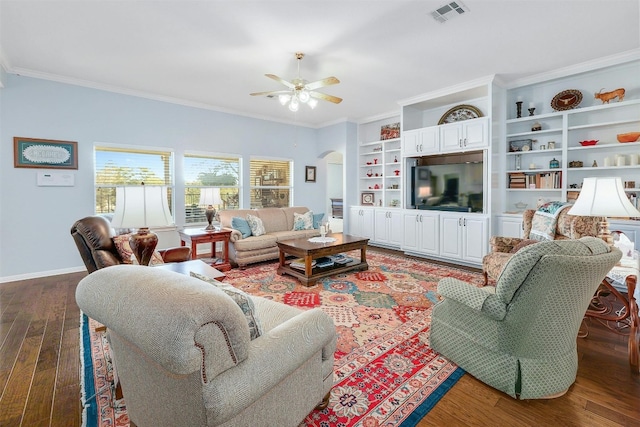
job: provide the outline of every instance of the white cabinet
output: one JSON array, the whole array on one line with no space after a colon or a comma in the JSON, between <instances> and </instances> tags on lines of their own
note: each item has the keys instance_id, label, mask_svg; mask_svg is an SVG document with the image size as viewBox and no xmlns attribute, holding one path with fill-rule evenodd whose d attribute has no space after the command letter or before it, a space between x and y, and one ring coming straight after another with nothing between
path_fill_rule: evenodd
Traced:
<instances>
[{"instance_id":1,"label":"white cabinet","mask_svg":"<svg viewBox=\"0 0 640 427\"><path fill-rule=\"evenodd\" d=\"M375 223L374 242L387 246L398 247L402 246L403 236L402 216L400 210L393 210L375 209Z\"/></svg>"},{"instance_id":2,"label":"white cabinet","mask_svg":"<svg viewBox=\"0 0 640 427\"><path fill-rule=\"evenodd\" d=\"M461 122L423 128L405 132L402 143L403 147L402 152L404 156L410 156L436 154L442 152L465 151L471 149L477 149L489 147L488 126L488 118L484 117Z\"/></svg>"},{"instance_id":3,"label":"white cabinet","mask_svg":"<svg viewBox=\"0 0 640 427\"><path fill-rule=\"evenodd\" d=\"M402 139L402 152L403 156L411 156L437 153L439 150L439 129L436 125L431 127L423 128L405 132Z\"/></svg>"},{"instance_id":4,"label":"white cabinet","mask_svg":"<svg viewBox=\"0 0 640 427\"><path fill-rule=\"evenodd\" d=\"M472 263L481 263L483 258L487 251L488 238L487 234L488 224L488 220L485 216L442 213L440 216L440 256L450 259L457 259Z\"/></svg>"},{"instance_id":5,"label":"white cabinet","mask_svg":"<svg viewBox=\"0 0 640 427\"><path fill-rule=\"evenodd\" d=\"M368 238L373 241L374 237L374 208L351 207L349 213L349 234L356 236Z\"/></svg>"},{"instance_id":6,"label":"white cabinet","mask_svg":"<svg viewBox=\"0 0 640 427\"><path fill-rule=\"evenodd\" d=\"M453 123L439 126L440 152L458 151L462 151L470 149L475 149L488 147L489 143L488 132L488 119L485 117L465 121L458 123Z\"/></svg>"},{"instance_id":7,"label":"white cabinet","mask_svg":"<svg viewBox=\"0 0 640 427\"><path fill-rule=\"evenodd\" d=\"M439 213L427 212L416 210L404 211L403 218L403 238L402 249L406 251L439 256L439 241L438 237L439 225Z\"/></svg>"},{"instance_id":8,"label":"white cabinet","mask_svg":"<svg viewBox=\"0 0 640 427\"><path fill-rule=\"evenodd\" d=\"M523 238L523 221L521 215L498 215L497 218L497 229L494 235L504 237L510 237Z\"/></svg>"}]
</instances>

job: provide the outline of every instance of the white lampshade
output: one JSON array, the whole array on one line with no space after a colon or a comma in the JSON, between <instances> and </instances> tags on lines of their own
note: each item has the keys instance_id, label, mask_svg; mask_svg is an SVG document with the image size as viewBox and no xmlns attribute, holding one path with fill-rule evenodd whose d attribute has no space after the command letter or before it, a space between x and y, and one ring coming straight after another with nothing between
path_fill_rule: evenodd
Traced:
<instances>
[{"instance_id":1,"label":"white lampshade","mask_svg":"<svg viewBox=\"0 0 640 427\"><path fill-rule=\"evenodd\" d=\"M220 188L202 188L200 194L200 198L199 205L206 206L210 205L215 206L219 205L223 203L220 192Z\"/></svg>"},{"instance_id":2,"label":"white lampshade","mask_svg":"<svg viewBox=\"0 0 640 427\"><path fill-rule=\"evenodd\" d=\"M568 213L569 215L590 216L617 217L640 217L640 212L630 202L626 195L623 187L621 178L617 177L604 177L600 178L590 177L584 179L582 188L575 203Z\"/></svg>"},{"instance_id":3,"label":"white lampshade","mask_svg":"<svg viewBox=\"0 0 640 427\"><path fill-rule=\"evenodd\" d=\"M116 207L112 222L113 228L132 228L157 227L173 225L173 219L169 208L167 195L169 189L165 186L154 186L143 185L139 186L116 187Z\"/></svg>"}]
</instances>

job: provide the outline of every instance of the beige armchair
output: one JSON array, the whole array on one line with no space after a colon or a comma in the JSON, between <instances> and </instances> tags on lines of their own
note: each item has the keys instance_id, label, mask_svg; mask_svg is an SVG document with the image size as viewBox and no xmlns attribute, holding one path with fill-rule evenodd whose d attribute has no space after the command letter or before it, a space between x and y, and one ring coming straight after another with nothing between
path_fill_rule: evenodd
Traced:
<instances>
[{"instance_id":1,"label":"beige armchair","mask_svg":"<svg viewBox=\"0 0 640 427\"><path fill-rule=\"evenodd\" d=\"M97 271L85 277L78 285L76 295L78 305L88 316L107 326L112 350L130 419L136 426L235 426L297 426L319 404L326 402L333 384L333 366L336 343L336 331L332 319L319 309L302 310L266 299L252 296L192 277L164 270L132 265L119 265ZM251 330L255 335L256 324L260 335L251 339ZM241 297L243 304L229 294Z\"/></svg>"},{"instance_id":2,"label":"beige armchair","mask_svg":"<svg viewBox=\"0 0 640 427\"><path fill-rule=\"evenodd\" d=\"M531 230L533 217L537 210L530 209L523 212L523 238L492 236L490 239L490 253L483 258L482 265L483 273L486 285L490 279L497 280L508 260L512 257L515 252L528 245L538 241L529 239ZM564 209L558 216L556 226L554 240L577 239L586 236L596 237L598 233L598 223L603 220L602 217L591 217L568 215L569 209Z\"/></svg>"}]
</instances>

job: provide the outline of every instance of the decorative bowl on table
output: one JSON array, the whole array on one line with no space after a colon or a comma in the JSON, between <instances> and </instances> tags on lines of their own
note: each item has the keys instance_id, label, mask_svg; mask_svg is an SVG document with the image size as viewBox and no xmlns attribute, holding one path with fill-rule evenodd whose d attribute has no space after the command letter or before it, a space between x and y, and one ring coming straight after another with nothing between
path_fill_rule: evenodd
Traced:
<instances>
[{"instance_id":1,"label":"decorative bowl on table","mask_svg":"<svg viewBox=\"0 0 640 427\"><path fill-rule=\"evenodd\" d=\"M583 140L585 141L580 141L579 144L583 146L591 146L596 145L599 140Z\"/></svg>"},{"instance_id":2,"label":"decorative bowl on table","mask_svg":"<svg viewBox=\"0 0 640 427\"><path fill-rule=\"evenodd\" d=\"M524 210L529 205L527 204L522 202L519 202L514 204L514 206L519 210Z\"/></svg>"},{"instance_id":3,"label":"decorative bowl on table","mask_svg":"<svg viewBox=\"0 0 640 427\"><path fill-rule=\"evenodd\" d=\"M640 137L640 132L628 132L630 133L617 134L617 140L622 143L629 142L637 142Z\"/></svg>"}]
</instances>

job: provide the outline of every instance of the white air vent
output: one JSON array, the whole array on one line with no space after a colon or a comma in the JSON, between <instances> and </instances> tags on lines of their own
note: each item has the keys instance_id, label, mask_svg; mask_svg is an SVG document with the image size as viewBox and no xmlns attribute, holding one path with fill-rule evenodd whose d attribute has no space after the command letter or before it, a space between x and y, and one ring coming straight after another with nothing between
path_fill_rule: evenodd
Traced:
<instances>
[{"instance_id":1,"label":"white air vent","mask_svg":"<svg viewBox=\"0 0 640 427\"><path fill-rule=\"evenodd\" d=\"M469 11L468 7L460 1L453 1L440 7L431 13L434 19L441 23L443 23L465 13Z\"/></svg>"}]
</instances>

